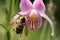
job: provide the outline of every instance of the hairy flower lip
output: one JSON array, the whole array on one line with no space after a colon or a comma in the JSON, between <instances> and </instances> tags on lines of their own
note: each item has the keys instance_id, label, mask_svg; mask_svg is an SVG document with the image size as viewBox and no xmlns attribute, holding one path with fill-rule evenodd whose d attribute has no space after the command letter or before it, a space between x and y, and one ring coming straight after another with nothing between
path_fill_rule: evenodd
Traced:
<instances>
[{"instance_id":1,"label":"hairy flower lip","mask_svg":"<svg viewBox=\"0 0 60 40\"><path fill-rule=\"evenodd\" d=\"M40 28L42 24L42 19L38 12L36 11L38 10L33 9L29 12L30 13L25 15L27 15L26 18L27 18L26 23L27 27L31 30L34 30ZM33 25L32 23L33 21ZM32 21L32 22L31 23L31 21ZM38 21L39 21L39 22L38 23Z\"/></svg>"}]
</instances>

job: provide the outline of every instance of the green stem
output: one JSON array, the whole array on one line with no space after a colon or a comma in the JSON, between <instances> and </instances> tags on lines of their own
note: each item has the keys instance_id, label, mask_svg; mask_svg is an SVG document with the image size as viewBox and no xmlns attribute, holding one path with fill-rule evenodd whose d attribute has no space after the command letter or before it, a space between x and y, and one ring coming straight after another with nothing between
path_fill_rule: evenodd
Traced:
<instances>
[{"instance_id":1,"label":"green stem","mask_svg":"<svg viewBox=\"0 0 60 40\"><path fill-rule=\"evenodd\" d=\"M6 32L7 39L5 40L10 40L10 31L9 30L7 31Z\"/></svg>"},{"instance_id":2,"label":"green stem","mask_svg":"<svg viewBox=\"0 0 60 40\"><path fill-rule=\"evenodd\" d=\"M12 17L12 13L14 12L14 4L15 0L11 0L10 5L10 7L8 15L8 24L9 22L10 21Z\"/></svg>"},{"instance_id":3,"label":"green stem","mask_svg":"<svg viewBox=\"0 0 60 40\"><path fill-rule=\"evenodd\" d=\"M7 36L6 40L10 40L10 32L8 28L2 24L0 24L0 26L4 28L6 32L6 38Z\"/></svg>"}]
</instances>

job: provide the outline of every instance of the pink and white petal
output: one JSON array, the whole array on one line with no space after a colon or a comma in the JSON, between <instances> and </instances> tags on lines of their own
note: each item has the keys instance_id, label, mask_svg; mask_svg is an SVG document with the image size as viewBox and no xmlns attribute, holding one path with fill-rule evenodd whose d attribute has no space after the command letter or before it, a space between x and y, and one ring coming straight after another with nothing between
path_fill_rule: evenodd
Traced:
<instances>
[{"instance_id":1,"label":"pink and white petal","mask_svg":"<svg viewBox=\"0 0 60 40\"><path fill-rule=\"evenodd\" d=\"M26 12L21 11L20 13L19 11L19 14L24 15L26 15L28 11Z\"/></svg>"},{"instance_id":2,"label":"pink and white petal","mask_svg":"<svg viewBox=\"0 0 60 40\"><path fill-rule=\"evenodd\" d=\"M23 11L28 11L32 9L33 7L32 6L32 2L31 4L30 0L21 0L20 5L20 9Z\"/></svg>"},{"instance_id":3,"label":"pink and white petal","mask_svg":"<svg viewBox=\"0 0 60 40\"><path fill-rule=\"evenodd\" d=\"M44 13L40 13L40 15L44 18L50 23L52 30L52 31L51 35L54 36L54 25L51 19Z\"/></svg>"},{"instance_id":4,"label":"pink and white petal","mask_svg":"<svg viewBox=\"0 0 60 40\"><path fill-rule=\"evenodd\" d=\"M20 16L21 16L20 11L19 13L15 15L9 23L10 24L11 24L15 23Z\"/></svg>"},{"instance_id":5,"label":"pink and white petal","mask_svg":"<svg viewBox=\"0 0 60 40\"><path fill-rule=\"evenodd\" d=\"M33 4L33 6L36 10L41 11L39 12L45 11L45 4L44 6L43 0L35 0Z\"/></svg>"}]
</instances>

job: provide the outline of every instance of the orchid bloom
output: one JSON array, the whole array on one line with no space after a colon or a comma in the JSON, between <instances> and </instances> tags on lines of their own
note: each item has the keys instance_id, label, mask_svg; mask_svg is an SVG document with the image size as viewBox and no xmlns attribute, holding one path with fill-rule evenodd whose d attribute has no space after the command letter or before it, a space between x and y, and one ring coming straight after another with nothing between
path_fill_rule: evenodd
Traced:
<instances>
[{"instance_id":1,"label":"orchid bloom","mask_svg":"<svg viewBox=\"0 0 60 40\"><path fill-rule=\"evenodd\" d=\"M13 23L16 22L17 18L18 18L22 15L25 15L26 17L26 22L25 20L26 24L26 27L32 30L39 29L41 27L42 23L42 17L46 19L50 24L52 29L52 36L54 36L54 27L53 23L49 17L45 14L45 6L43 2L43 0L34 0L33 5L30 0L21 0L20 5L20 7L21 11L13 17L13 19L9 22Z\"/></svg>"}]
</instances>

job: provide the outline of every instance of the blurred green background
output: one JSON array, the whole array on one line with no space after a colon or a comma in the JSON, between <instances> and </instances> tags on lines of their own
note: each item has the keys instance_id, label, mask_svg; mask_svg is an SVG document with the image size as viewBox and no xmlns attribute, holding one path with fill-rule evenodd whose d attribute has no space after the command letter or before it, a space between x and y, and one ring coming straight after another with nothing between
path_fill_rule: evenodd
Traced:
<instances>
[{"instance_id":1,"label":"blurred green background","mask_svg":"<svg viewBox=\"0 0 60 40\"><path fill-rule=\"evenodd\" d=\"M55 27L55 36L53 38L51 35L51 28L48 22L46 22L48 21L43 18L43 23L41 28L37 30L31 31L32 30L28 30L28 36L24 36L24 35L21 36L16 34L13 30L13 29L16 25L15 24L10 27L10 30L8 27L8 23L16 13L20 11L19 5L20 1L21 0L0 0L0 40L60 40L60 0L43 0L44 3L46 7L46 14L53 20ZM33 2L35 0L30 0Z\"/></svg>"}]
</instances>

